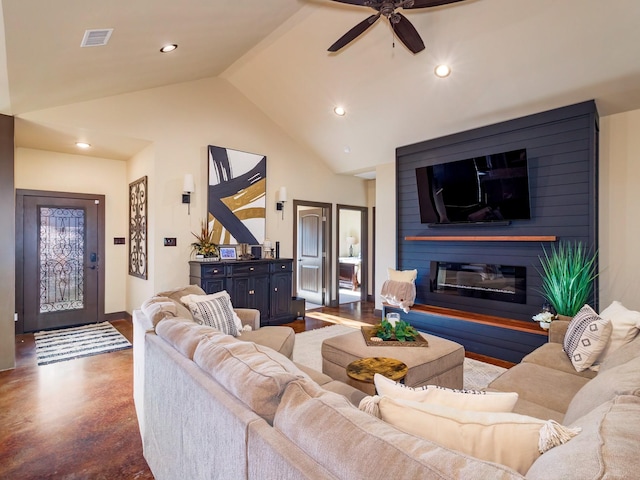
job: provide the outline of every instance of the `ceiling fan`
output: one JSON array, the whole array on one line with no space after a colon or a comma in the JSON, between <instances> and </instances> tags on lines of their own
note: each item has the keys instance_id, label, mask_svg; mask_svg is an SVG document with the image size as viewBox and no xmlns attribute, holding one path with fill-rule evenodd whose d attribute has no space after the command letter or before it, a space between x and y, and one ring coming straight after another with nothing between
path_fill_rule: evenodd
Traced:
<instances>
[{"instance_id":1,"label":"ceiling fan","mask_svg":"<svg viewBox=\"0 0 640 480\"><path fill-rule=\"evenodd\" d=\"M426 8L439 6L458 2L464 0L384 0L380 1L372 0L331 0L337 2L361 6L369 7L377 11L377 12L355 26L333 44L329 47L328 51L335 52L341 49L362 34L378 20L381 16L385 16L389 21L394 32L403 44L411 51L415 54L423 50L425 46L420 36L415 28L407 18L400 13L396 12L397 8L409 9Z\"/></svg>"}]
</instances>

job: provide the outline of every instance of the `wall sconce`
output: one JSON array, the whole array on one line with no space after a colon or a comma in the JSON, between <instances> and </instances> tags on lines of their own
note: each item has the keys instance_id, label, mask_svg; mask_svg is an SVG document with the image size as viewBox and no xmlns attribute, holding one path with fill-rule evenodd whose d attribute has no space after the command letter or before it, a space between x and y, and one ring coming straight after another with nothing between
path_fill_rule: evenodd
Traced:
<instances>
[{"instance_id":1,"label":"wall sconce","mask_svg":"<svg viewBox=\"0 0 640 480\"><path fill-rule=\"evenodd\" d=\"M182 203L184 204L188 204L188 213L190 216L190 211L191 195L195 190L195 185L194 178L192 174L184 174L183 186Z\"/></svg>"},{"instance_id":2,"label":"wall sconce","mask_svg":"<svg viewBox=\"0 0 640 480\"><path fill-rule=\"evenodd\" d=\"M277 201L276 206L277 211L281 211L282 213L282 219L284 219L284 205L287 200L287 196L286 187L280 187L280 188L278 192L278 197Z\"/></svg>"}]
</instances>

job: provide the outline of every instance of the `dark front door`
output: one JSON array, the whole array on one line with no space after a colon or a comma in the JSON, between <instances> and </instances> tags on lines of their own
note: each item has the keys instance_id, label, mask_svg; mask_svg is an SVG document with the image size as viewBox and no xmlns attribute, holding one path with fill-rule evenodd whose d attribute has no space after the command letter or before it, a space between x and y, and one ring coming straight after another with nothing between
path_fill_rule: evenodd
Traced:
<instances>
[{"instance_id":1,"label":"dark front door","mask_svg":"<svg viewBox=\"0 0 640 480\"><path fill-rule=\"evenodd\" d=\"M22 232L22 265L18 267L22 274L22 307L25 332L79 325L97 322L100 318L99 311L100 298L105 298L100 292L102 286L100 271L102 267L100 232L99 198L66 198L62 196L50 196L41 191L42 195L23 195L17 206L22 207L21 224L17 230Z\"/></svg>"}]
</instances>

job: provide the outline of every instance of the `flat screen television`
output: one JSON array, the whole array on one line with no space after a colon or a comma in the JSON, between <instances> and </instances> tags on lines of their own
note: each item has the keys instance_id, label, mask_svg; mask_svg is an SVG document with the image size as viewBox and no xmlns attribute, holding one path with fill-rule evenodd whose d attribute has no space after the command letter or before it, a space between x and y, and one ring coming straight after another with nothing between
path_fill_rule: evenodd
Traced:
<instances>
[{"instance_id":1,"label":"flat screen television","mask_svg":"<svg viewBox=\"0 0 640 480\"><path fill-rule=\"evenodd\" d=\"M416 168L416 176L421 222L429 225L465 224L508 223L512 220L530 219L530 204L528 170L526 149L521 149L507 152L476 157L463 160Z\"/></svg>"}]
</instances>

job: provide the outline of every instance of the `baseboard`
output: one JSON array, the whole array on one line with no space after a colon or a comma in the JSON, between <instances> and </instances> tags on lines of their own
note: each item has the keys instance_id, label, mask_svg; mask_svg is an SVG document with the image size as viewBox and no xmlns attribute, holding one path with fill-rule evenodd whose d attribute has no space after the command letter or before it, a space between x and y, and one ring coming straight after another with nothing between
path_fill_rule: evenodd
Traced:
<instances>
[{"instance_id":1,"label":"baseboard","mask_svg":"<svg viewBox=\"0 0 640 480\"><path fill-rule=\"evenodd\" d=\"M124 311L120 312L107 313L104 317L105 321L109 321L120 320L124 319L130 321L132 320L132 316L128 312Z\"/></svg>"}]
</instances>

